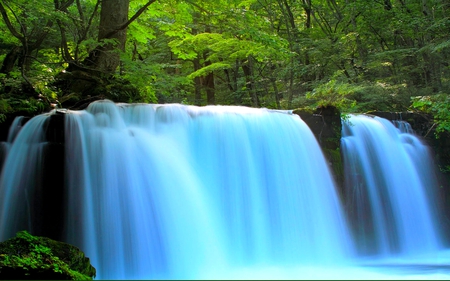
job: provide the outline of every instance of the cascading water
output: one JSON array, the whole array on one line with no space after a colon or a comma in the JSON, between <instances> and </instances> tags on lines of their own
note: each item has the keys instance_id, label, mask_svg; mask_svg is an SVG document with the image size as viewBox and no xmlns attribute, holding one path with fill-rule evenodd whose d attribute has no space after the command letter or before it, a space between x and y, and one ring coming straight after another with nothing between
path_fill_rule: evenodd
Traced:
<instances>
[{"instance_id":1,"label":"cascading water","mask_svg":"<svg viewBox=\"0 0 450 281\"><path fill-rule=\"evenodd\" d=\"M351 255L352 247L346 224L329 170L317 142L307 126L298 116L269 110L222 106L199 107L175 105L117 105L108 101L92 103L86 111L68 113L66 118L66 149L68 201L67 240L83 249L96 267L99 278L115 279L132 278L193 278L235 267L338 263ZM3 204L3 226L17 232L8 219L16 210L20 199L13 194L7 194L9 204ZM26 158L25 154L13 154L12 150L6 165L14 158ZM12 182L3 191L14 189L14 179L2 177Z\"/></svg>"},{"instance_id":2,"label":"cascading water","mask_svg":"<svg viewBox=\"0 0 450 281\"><path fill-rule=\"evenodd\" d=\"M107 101L94 102L84 111L68 111L65 115L65 193L67 198L63 231L65 241L80 247L92 261L99 279L231 279L311 279L386 278L385 274L376 274L365 267L360 269L352 232L357 234L356 247L359 251L368 243L376 243L372 253L392 254L397 251L404 253L438 250L440 246L432 212L427 207L425 192L413 182L433 182L429 176L433 172L417 168L416 149L422 149L413 136L405 135L399 136L408 144L403 153L409 155L388 166L392 169L403 165L412 179L405 187L414 186L406 195L414 210L401 197L402 190L382 191L381 195L357 197L369 206L361 212L370 223L360 220L362 230L349 229L329 169L316 140L307 126L298 116L285 112L229 106L213 106L201 107L177 105L117 104ZM50 115L42 115L29 120L14 142L6 159L0 182L0 240L6 240L19 230L27 229L33 232L39 213L33 214L41 195L43 184L37 184L40 172L39 147L47 145L41 131ZM389 162L371 153L366 157L363 149L348 152L350 145L367 139L364 135L355 136L366 121L352 116L353 127L344 127L343 147L357 162L350 170L368 178L360 180L367 186L378 185L384 190L387 182L403 182L397 176L373 174L365 165L367 161L377 173L385 169L377 164ZM385 149L391 154L401 141L392 144L374 145L374 150ZM395 128L388 127L389 136L394 135ZM411 215L417 217L417 224L410 222ZM376 191L353 190L366 194ZM389 202L382 209L382 200ZM381 133L376 127L368 129ZM357 183L353 177L348 183Z\"/></svg>"},{"instance_id":3,"label":"cascading water","mask_svg":"<svg viewBox=\"0 0 450 281\"><path fill-rule=\"evenodd\" d=\"M366 254L388 256L395 254L402 255L409 255L414 253L431 252L437 251L441 246L436 216L431 200L437 190L437 183L433 170L433 163L426 147L417 137L412 134L412 129L404 122L395 122L398 128L386 119L372 116L360 115L351 115L349 119L343 122L343 132L341 141L346 173L347 197L356 236L359 252Z\"/></svg>"},{"instance_id":4,"label":"cascading water","mask_svg":"<svg viewBox=\"0 0 450 281\"><path fill-rule=\"evenodd\" d=\"M395 127L399 129L400 133L414 134L414 130L413 130L411 125L407 122L402 120L394 120L393 123Z\"/></svg>"},{"instance_id":5,"label":"cascading water","mask_svg":"<svg viewBox=\"0 0 450 281\"><path fill-rule=\"evenodd\" d=\"M310 130L298 116L273 111L240 107L199 107L175 105L118 105L104 101L91 104L86 111L70 112L66 116L66 166L68 195L67 240L83 249L97 268L98 278L194 278L229 268L254 266L337 263L352 254L351 241L330 172L318 145ZM11 215L21 199L16 197L3 207L2 225L10 230L7 237L19 229L12 224ZM13 190L18 179L6 176L2 179L11 183L3 191ZM16 169L19 177L21 172L28 173L27 169ZM18 150L24 144L17 143Z\"/></svg>"}]
</instances>

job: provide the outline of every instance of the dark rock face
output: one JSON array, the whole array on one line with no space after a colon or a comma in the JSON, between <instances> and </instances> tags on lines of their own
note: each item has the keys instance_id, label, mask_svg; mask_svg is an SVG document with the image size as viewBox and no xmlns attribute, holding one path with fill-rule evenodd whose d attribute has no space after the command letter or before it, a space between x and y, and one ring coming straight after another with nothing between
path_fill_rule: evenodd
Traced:
<instances>
[{"instance_id":1,"label":"dark rock face","mask_svg":"<svg viewBox=\"0 0 450 281\"><path fill-rule=\"evenodd\" d=\"M64 226L66 194L65 183L65 149L64 120L65 116L62 112L51 115L46 121L45 130L46 141L43 152L42 165L42 170L40 174L39 182L35 191L34 201L38 214L32 217L36 219L33 221L35 235L43 236L57 240L61 240Z\"/></svg>"},{"instance_id":2,"label":"dark rock face","mask_svg":"<svg viewBox=\"0 0 450 281\"><path fill-rule=\"evenodd\" d=\"M401 120L406 121L410 124L416 133L418 135L422 137L426 136L433 137L433 135L430 136L431 131L433 123L433 116L429 114L424 113L404 112L384 112L374 111L372 112L368 112L367 114L378 116L387 119L391 121Z\"/></svg>"},{"instance_id":3,"label":"dark rock face","mask_svg":"<svg viewBox=\"0 0 450 281\"><path fill-rule=\"evenodd\" d=\"M58 111L55 114L50 116L46 124L46 129L45 127L47 141L54 143L63 144L65 143L64 124L65 114Z\"/></svg>"},{"instance_id":4,"label":"dark rock face","mask_svg":"<svg viewBox=\"0 0 450 281\"><path fill-rule=\"evenodd\" d=\"M96 274L95 268L90 264L90 260L84 254L81 250L69 244L49 239L50 238L33 236L25 231L17 232L17 236L1 243L0 244L0 280L91 280Z\"/></svg>"},{"instance_id":5,"label":"dark rock face","mask_svg":"<svg viewBox=\"0 0 450 281\"><path fill-rule=\"evenodd\" d=\"M340 113L338 109L330 106L331 107L324 107L318 108L312 112L301 109L297 109L293 111L293 113L299 115L302 119L310 128L313 133L317 138L322 147L333 149L337 149L340 145L341 126L341 120Z\"/></svg>"},{"instance_id":6,"label":"dark rock face","mask_svg":"<svg viewBox=\"0 0 450 281\"><path fill-rule=\"evenodd\" d=\"M36 188L33 200L36 207L36 214L32 215L35 235L45 236L57 240L61 240L63 236L66 204L66 192L64 184L65 162L65 148L63 144L53 142L49 142L45 146L43 151L42 168L40 179L40 183Z\"/></svg>"},{"instance_id":7,"label":"dark rock face","mask_svg":"<svg viewBox=\"0 0 450 281\"><path fill-rule=\"evenodd\" d=\"M319 143L330 166L331 171L332 171L339 189L342 198L343 192L344 173L340 149L340 143L342 127L340 111L336 107L330 106L325 107L320 107L312 111L301 109L294 110L293 113L299 115L303 121L307 124L315 136Z\"/></svg>"}]
</instances>

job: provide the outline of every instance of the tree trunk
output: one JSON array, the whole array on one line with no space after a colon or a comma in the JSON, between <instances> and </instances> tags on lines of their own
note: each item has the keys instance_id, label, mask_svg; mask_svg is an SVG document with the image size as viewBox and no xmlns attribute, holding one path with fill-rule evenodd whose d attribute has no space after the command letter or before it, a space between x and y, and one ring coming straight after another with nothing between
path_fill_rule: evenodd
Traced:
<instances>
[{"instance_id":1,"label":"tree trunk","mask_svg":"<svg viewBox=\"0 0 450 281\"><path fill-rule=\"evenodd\" d=\"M242 64L242 69L244 73L246 80L246 88L248 89L252 103L253 108L254 107L260 107L259 98L254 88L254 83L253 78L254 80L253 73L253 60L251 56L248 57L248 61L246 64Z\"/></svg>"},{"instance_id":2,"label":"tree trunk","mask_svg":"<svg viewBox=\"0 0 450 281\"><path fill-rule=\"evenodd\" d=\"M201 80L200 76L196 76L194 79L195 95L195 100L194 104L197 105L201 105L202 100L201 93L201 89L202 85L201 84ZM200 59L197 57L193 59L194 71L196 71L200 69L201 68Z\"/></svg>"},{"instance_id":3,"label":"tree trunk","mask_svg":"<svg viewBox=\"0 0 450 281\"><path fill-rule=\"evenodd\" d=\"M273 86L274 93L276 104L277 107L275 108L279 109L281 108L280 101L280 96L278 88L276 81L276 79L275 78L271 78L272 88Z\"/></svg>"},{"instance_id":4,"label":"tree trunk","mask_svg":"<svg viewBox=\"0 0 450 281\"><path fill-rule=\"evenodd\" d=\"M0 73L9 74L13 69L17 60L18 60L19 56L23 54L23 47L19 46L14 46L8 53L5 57L2 64L0 71Z\"/></svg>"},{"instance_id":5,"label":"tree trunk","mask_svg":"<svg viewBox=\"0 0 450 281\"><path fill-rule=\"evenodd\" d=\"M212 105L216 104L215 103L215 89L214 74L215 73L211 72L210 73L206 75L204 80L205 82L206 94L207 100L207 104ZM205 60L205 66L207 66L211 64L211 62ZM205 54L205 58L207 57Z\"/></svg>"},{"instance_id":6,"label":"tree trunk","mask_svg":"<svg viewBox=\"0 0 450 281\"><path fill-rule=\"evenodd\" d=\"M125 47L127 28L122 27L127 23L128 19L129 0L108 0L102 2L100 16L100 20L98 37L98 41L103 43L90 53L85 62L88 67L104 73L111 74L115 72L120 63L120 55L119 51L124 51ZM110 39L115 40L112 43Z\"/></svg>"}]
</instances>

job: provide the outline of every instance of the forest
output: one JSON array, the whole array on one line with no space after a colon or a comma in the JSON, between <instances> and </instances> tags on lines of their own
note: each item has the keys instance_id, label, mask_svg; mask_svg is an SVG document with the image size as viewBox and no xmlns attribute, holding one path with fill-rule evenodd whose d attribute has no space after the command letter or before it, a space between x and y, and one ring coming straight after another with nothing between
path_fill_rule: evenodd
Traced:
<instances>
[{"instance_id":1,"label":"forest","mask_svg":"<svg viewBox=\"0 0 450 281\"><path fill-rule=\"evenodd\" d=\"M0 0L0 47L0 122L13 113L34 115L56 108L81 109L94 100L106 98L117 102L176 103L199 105L238 105L279 109L310 108L331 105L338 107L342 112L393 111L421 111L433 114L439 132L450 130L450 2L443 0L160 0L42 0L38 1L16 0Z\"/></svg>"}]
</instances>

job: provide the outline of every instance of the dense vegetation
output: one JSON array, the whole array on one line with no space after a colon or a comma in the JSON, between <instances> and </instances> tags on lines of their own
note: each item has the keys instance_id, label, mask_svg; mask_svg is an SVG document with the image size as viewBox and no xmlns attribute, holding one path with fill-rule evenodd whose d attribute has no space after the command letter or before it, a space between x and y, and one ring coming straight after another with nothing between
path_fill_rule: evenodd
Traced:
<instances>
[{"instance_id":1,"label":"dense vegetation","mask_svg":"<svg viewBox=\"0 0 450 281\"><path fill-rule=\"evenodd\" d=\"M237 104L249 106L288 109L329 104L338 106L344 112L375 110L396 111L419 109L434 113L440 130L449 130L448 95L450 91L450 3L445 0L243 0L111 0L107 1L93 0L0 0L0 12L3 19L0 23L0 82L0 118L11 112L39 113L54 107L76 108L93 99L108 98L116 101L165 103L172 102L202 105L209 104Z\"/></svg>"}]
</instances>

